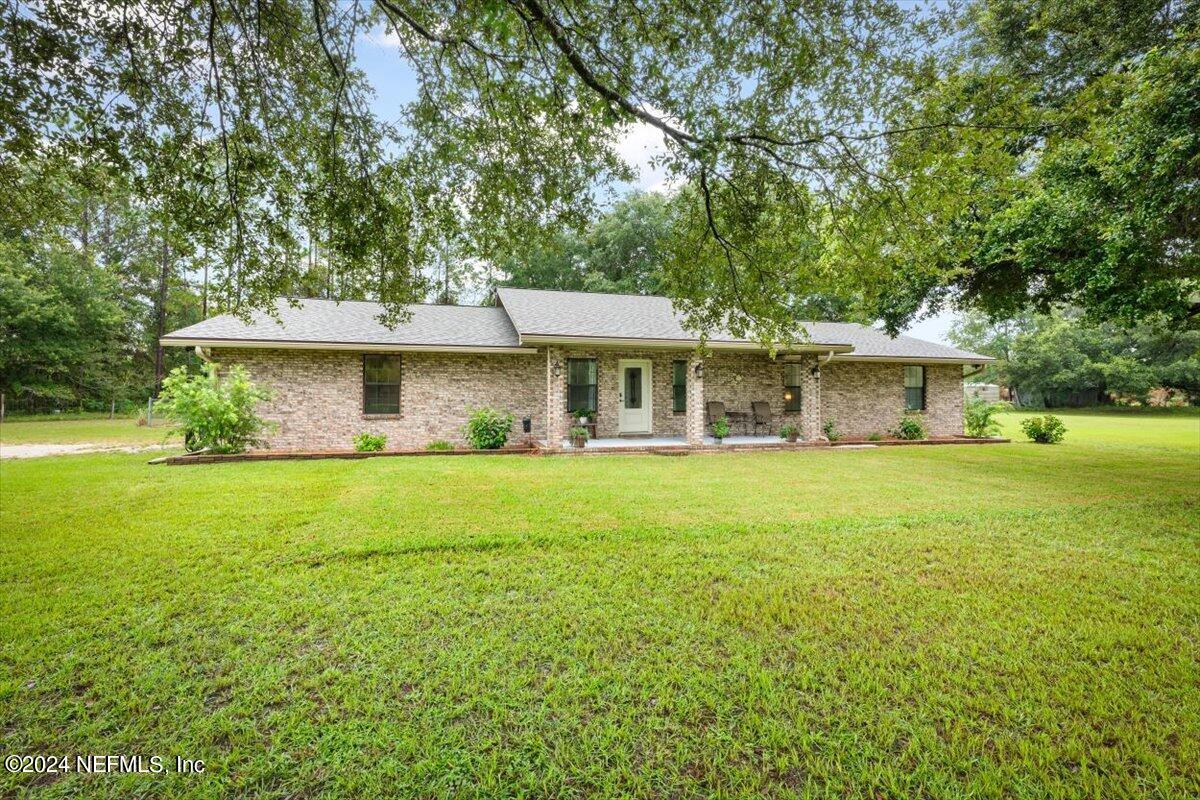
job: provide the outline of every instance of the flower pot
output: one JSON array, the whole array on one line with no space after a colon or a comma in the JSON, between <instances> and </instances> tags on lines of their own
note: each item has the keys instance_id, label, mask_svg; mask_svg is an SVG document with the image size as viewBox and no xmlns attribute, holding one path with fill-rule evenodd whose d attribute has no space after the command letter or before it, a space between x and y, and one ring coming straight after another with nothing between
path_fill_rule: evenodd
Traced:
<instances>
[{"instance_id":1,"label":"flower pot","mask_svg":"<svg viewBox=\"0 0 1200 800\"><path fill-rule=\"evenodd\" d=\"M721 445L723 441L723 437L714 437L715 444L717 445Z\"/></svg>"},{"instance_id":2,"label":"flower pot","mask_svg":"<svg viewBox=\"0 0 1200 800\"><path fill-rule=\"evenodd\" d=\"M790 443L796 443L798 439L798 433L793 431L794 432L789 432L786 436L786 441Z\"/></svg>"},{"instance_id":3,"label":"flower pot","mask_svg":"<svg viewBox=\"0 0 1200 800\"><path fill-rule=\"evenodd\" d=\"M581 449L586 446L587 437L573 437L571 440L571 444L573 448L577 448Z\"/></svg>"}]
</instances>

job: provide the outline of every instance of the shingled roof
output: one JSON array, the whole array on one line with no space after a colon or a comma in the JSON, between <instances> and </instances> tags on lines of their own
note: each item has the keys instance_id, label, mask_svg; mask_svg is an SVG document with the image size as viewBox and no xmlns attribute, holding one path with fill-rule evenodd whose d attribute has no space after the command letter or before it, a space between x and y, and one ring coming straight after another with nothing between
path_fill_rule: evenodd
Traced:
<instances>
[{"instance_id":1,"label":"shingled roof","mask_svg":"<svg viewBox=\"0 0 1200 800\"><path fill-rule=\"evenodd\" d=\"M504 350L521 348L519 337L504 309L489 307L436 305L409 305L409 320L390 329L378 320L384 310L380 303L310 299L291 301L282 298L275 303L278 320L261 311L254 312L248 324L232 314L223 314L173 332L163 338L163 344L221 346L276 344L280 346L357 346L447 350L464 349Z\"/></svg>"},{"instance_id":2,"label":"shingled roof","mask_svg":"<svg viewBox=\"0 0 1200 800\"><path fill-rule=\"evenodd\" d=\"M168 334L161 340L164 345L279 347L319 349L351 349L528 352L540 344L563 343L693 347L700 341L665 297L501 288L498 307L411 305L409 320L391 329L379 321L384 307L372 302L280 299L276 305L276 317L255 311L249 323L227 313ZM840 359L868 359L980 363L993 360L989 357L906 336L890 337L881 331L853 323L804 322L809 340L793 349L831 351ZM706 340L713 349L758 349L758 343L715 331Z\"/></svg>"}]
</instances>

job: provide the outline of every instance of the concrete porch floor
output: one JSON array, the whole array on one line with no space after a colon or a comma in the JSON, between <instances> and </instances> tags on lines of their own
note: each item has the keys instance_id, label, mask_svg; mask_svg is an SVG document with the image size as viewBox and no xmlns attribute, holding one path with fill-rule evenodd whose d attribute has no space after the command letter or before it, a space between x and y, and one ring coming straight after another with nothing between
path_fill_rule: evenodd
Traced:
<instances>
[{"instance_id":1,"label":"concrete porch floor","mask_svg":"<svg viewBox=\"0 0 1200 800\"><path fill-rule=\"evenodd\" d=\"M688 447L684 437L649 436L651 437L616 437L589 439L584 449L633 448ZM733 446L778 445L786 441L777 436L755 436L739 435L724 437L723 444ZM712 436L704 436L704 444L710 446L716 445ZM563 448L572 449L569 440L563 440Z\"/></svg>"}]
</instances>

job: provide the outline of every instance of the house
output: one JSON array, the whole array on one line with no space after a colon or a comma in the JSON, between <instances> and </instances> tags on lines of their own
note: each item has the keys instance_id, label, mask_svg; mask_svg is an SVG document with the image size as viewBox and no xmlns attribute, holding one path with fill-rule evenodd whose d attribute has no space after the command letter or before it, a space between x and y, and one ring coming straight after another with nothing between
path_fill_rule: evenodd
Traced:
<instances>
[{"instance_id":1,"label":"house","mask_svg":"<svg viewBox=\"0 0 1200 800\"><path fill-rule=\"evenodd\" d=\"M270 445L286 449L345 449L362 430L386 434L389 448L417 448L435 440L460 441L471 408L489 406L513 413L517 434L527 417L534 437L552 447L565 446L574 410L595 409L596 444L625 437L652 437L699 445L709 433L706 404L720 401L728 412L749 413L753 401L769 403L772 435L784 424L796 425L805 439L819 438L827 421L846 436L887 432L907 411L922 414L930 436L955 436L963 433L963 367L991 361L988 357L848 323L806 323L807 339L773 355L758 343L715 333L702 350L666 297L501 288L494 307L415 305L407 322L390 329L377 320L382 308L374 302L278 301L278 321L259 311L248 324L231 315L220 315L164 336L163 345L196 347L202 356L225 365L241 364L275 395L259 413L278 424Z\"/></svg>"}]
</instances>

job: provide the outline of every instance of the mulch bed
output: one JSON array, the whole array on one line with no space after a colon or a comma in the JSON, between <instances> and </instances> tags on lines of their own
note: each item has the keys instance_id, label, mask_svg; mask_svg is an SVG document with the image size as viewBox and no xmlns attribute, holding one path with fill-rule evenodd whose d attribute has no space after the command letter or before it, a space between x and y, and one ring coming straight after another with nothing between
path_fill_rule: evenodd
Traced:
<instances>
[{"instance_id":1,"label":"mulch bed","mask_svg":"<svg viewBox=\"0 0 1200 800\"><path fill-rule=\"evenodd\" d=\"M705 453L794 450L806 448L825 448L879 446L976 445L1009 443L1007 438L983 439L963 437L941 437L914 441L894 439L871 441L864 439L843 439L836 442L815 441L790 443L782 440L771 443L706 445L698 447L684 445L636 445L583 449L552 450L529 444L512 445L496 450L480 450L461 448L450 450L434 450L418 449L363 452L348 450L326 450L306 451L284 450L265 450L234 454L216 454L208 453L175 455L152 459L149 464L183 465L232 462L335 459L355 459L402 456L533 455L555 455L588 456L614 454L642 454L683 455Z\"/></svg>"}]
</instances>

